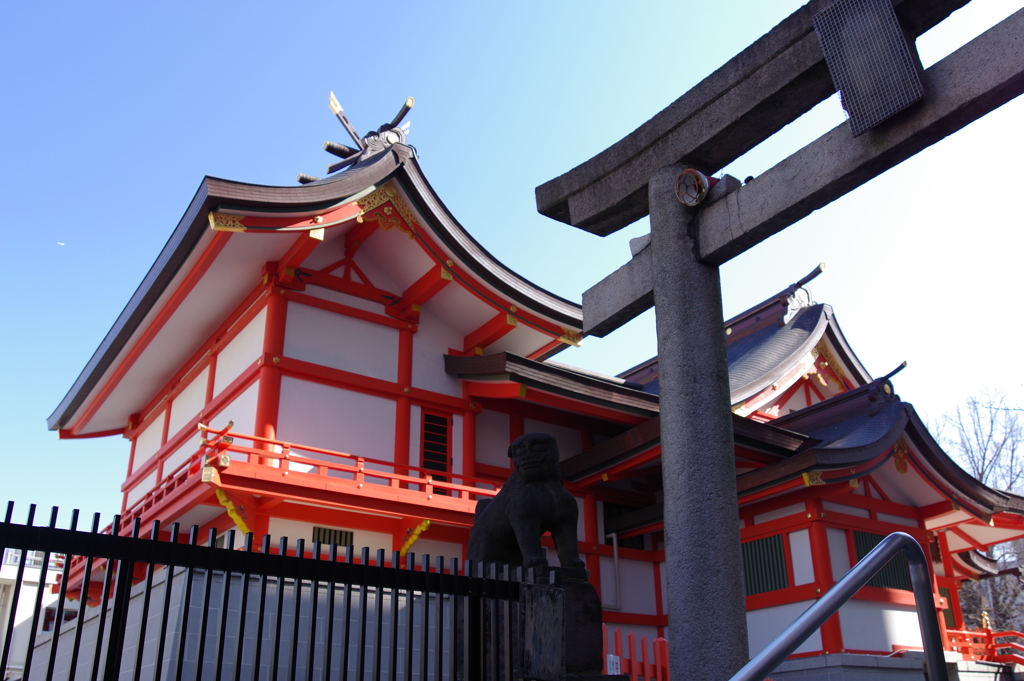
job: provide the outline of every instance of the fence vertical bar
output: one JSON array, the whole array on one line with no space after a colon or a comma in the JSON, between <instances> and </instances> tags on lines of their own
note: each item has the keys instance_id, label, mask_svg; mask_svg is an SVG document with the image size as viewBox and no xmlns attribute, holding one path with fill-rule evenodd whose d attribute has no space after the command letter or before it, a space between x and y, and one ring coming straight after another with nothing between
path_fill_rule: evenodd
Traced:
<instances>
[{"instance_id":1,"label":"fence vertical bar","mask_svg":"<svg viewBox=\"0 0 1024 681\"><path fill-rule=\"evenodd\" d=\"M480 615L480 598L475 592L480 582L474 580L477 562L469 559L465 563L465 574L467 586L465 602L466 616L466 625L464 629L464 675L465 679L483 678L483 662L481 653L482 643L482 623Z\"/></svg>"},{"instance_id":2,"label":"fence vertical bar","mask_svg":"<svg viewBox=\"0 0 1024 681\"><path fill-rule=\"evenodd\" d=\"M161 624L155 663L155 669L153 681L160 681L162 674L163 658L165 650L165 641L168 623L172 589L173 565L165 565L165 585L162 609ZM180 528L179 523L175 522L171 526L169 541L172 545L176 545L178 541ZM181 633L184 634L184 628Z\"/></svg>"},{"instance_id":3,"label":"fence vertical bar","mask_svg":"<svg viewBox=\"0 0 1024 681\"><path fill-rule=\"evenodd\" d=\"M226 637L231 576L230 571L226 569L223 573L220 606L220 614L216 639L217 643L214 674L215 681L221 681L223 668L224 648ZM225 546L225 550L234 550L235 529L228 530Z\"/></svg>"},{"instance_id":4,"label":"fence vertical bar","mask_svg":"<svg viewBox=\"0 0 1024 681\"><path fill-rule=\"evenodd\" d=\"M443 605L444 600L443 591L444 565L444 557L438 556L436 560L437 582L438 588L435 603L436 608L435 613L435 652L434 675L435 681L441 681L443 669L443 640L444 636L443 623L444 610Z\"/></svg>"},{"instance_id":5,"label":"fence vertical bar","mask_svg":"<svg viewBox=\"0 0 1024 681\"><path fill-rule=\"evenodd\" d=\"M143 596L143 606L137 642L136 658L133 673L133 681L140 681L145 643L145 636L147 627L154 568L152 559L146 564L145 589ZM159 520L154 520L151 529L151 541L157 541L159 536ZM152 544L146 548L152 549Z\"/></svg>"},{"instance_id":6,"label":"fence vertical bar","mask_svg":"<svg viewBox=\"0 0 1024 681\"><path fill-rule=\"evenodd\" d=\"M366 626L368 601L367 596L367 574L369 559L369 548L364 546L361 550L361 564L359 584L360 588L359 625L357 644L357 673L356 678L360 681L364 678L365 657Z\"/></svg>"},{"instance_id":7,"label":"fence vertical bar","mask_svg":"<svg viewBox=\"0 0 1024 681\"><path fill-rule=\"evenodd\" d=\"M307 643L307 658L306 681L313 681L314 655L315 655L318 606L318 582L316 576L316 569L318 565L314 566L314 577L311 581L310 588L310 596L311 600L309 636ZM313 561L319 561L321 554L321 541L314 541L313 546Z\"/></svg>"},{"instance_id":8,"label":"fence vertical bar","mask_svg":"<svg viewBox=\"0 0 1024 681\"><path fill-rule=\"evenodd\" d=\"M335 602L335 589L336 581L334 576L336 567L338 545L335 541L330 544L329 556L330 568L328 573L327 598L328 609L325 639L325 651L321 677L321 681L329 681L332 661Z\"/></svg>"},{"instance_id":9,"label":"fence vertical bar","mask_svg":"<svg viewBox=\"0 0 1024 681\"><path fill-rule=\"evenodd\" d=\"M491 595L486 602L490 637L489 664L491 676L495 681L499 680L499 645L498 616L497 611L499 602L496 596L497 578L497 565L492 562L487 565L484 576L490 581L489 588Z\"/></svg>"},{"instance_id":10,"label":"fence vertical bar","mask_svg":"<svg viewBox=\"0 0 1024 681\"><path fill-rule=\"evenodd\" d=\"M397 681L398 646L399 626L398 620L399 612L399 587L400 551L393 551L392 555L391 570L393 577L393 585L390 600L390 621L389 654L388 681Z\"/></svg>"},{"instance_id":11,"label":"fence vertical bar","mask_svg":"<svg viewBox=\"0 0 1024 681\"><path fill-rule=\"evenodd\" d=\"M349 642L351 626L352 567L354 556L354 546L348 545L346 548L346 565L349 571L349 578L345 581L344 598L344 623L345 627L342 642L342 664L341 679L344 680L348 678L349 666Z\"/></svg>"},{"instance_id":12,"label":"fence vertical bar","mask_svg":"<svg viewBox=\"0 0 1024 681\"><path fill-rule=\"evenodd\" d=\"M200 629L196 662L194 681L202 681L203 662L204 662L209 605L212 586L212 573L210 559L216 543L217 528L209 528L207 548L209 549L207 564L204 570L204 592L200 618Z\"/></svg>"},{"instance_id":13,"label":"fence vertical bar","mask_svg":"<svg viewBox=\"0 0 1024 681\"><path fill-rule=\"evenodd\" d=\"M17 608L27 555L26 551L22 549L16 573L11 602L11 608L2 653L0 657L0 670L6 670L16 621ZM14 503L9 501L5 522L10 523L13 513ZM31 504L26 525L31 526L34 518L35 504Z\"/></svg>"},{"instance_id":14,"label":"fence vertical bar","mask_svg":"<svg viewBox=\"0 0 1024 681\"><path fill-rule=\"evenodd\" d=\"M502 584L504 590L504 599L501 604L502 608L502 651L504 680L512 681L512 657L513 653L511 627L512 620L511 613L512 606L510 581L511 581L510 567L506 564L502 566L501 574Z\"/></svg>"},{"instance_id":15,"label":"fence vertical bar","mask_svg":"<svg viewBox=\"0 0 1024 681\"><path fill-rule=\"evenodd\" d=\"M190 607L195 568L195 548L198 543L198 526L192 525L189 532L189 540L190 552L188 564L186 568L186 574L184 586L180 631L177 652L175 675L175 681L181 681L184 669L184 658Z\"/></svg>"},{"instance_id":16,"label":"fence vertical bar","mask_svg":"<svg viewBox=\"0 0 1024 681\"><path fill-rule=\"evenodd\" d=\"M415 563L415 554L409 551L406 555L406 569L408 572L409 584L406 594L406 600L405 665L405 676L407 680L411 681L413 673L414 665L413 647L414 641L414 610L415 596L413 586L414 571Z\"/></svg>"},{"instance_id":17,"label":"fence vertical bar","mask_svg":"<svg viewBox=\"0 0 1024 681\"><path fill-rule=\"evenodd\" d=\"M78 660L80 652L81 638L84 622L85 608L87 607L93 562L93 555L89 554L86 558L79 601L80 605L79 617L75 633L71 657L68 681L74 681L77 671ZM91 534L95 535L99 533L100 513L94 513Z\"/></svg>"},{"instance_id":18,"label":"fence vertical bar","mask_svg":"<svg viewBox=\"0 0 1024 681\"><path fill-rule=\"evenodd\" d=\"M247 616L250 570L250 566L253 559L253 532L247 532L244 537L243 549L245 553L244 557L245 567L242 578L240 603L237 632L237 641L235 653L235 659L233 681L241 681L241 671L244 648L244 635Z\"/></svg>"},{"instance_id":19,"label":"fence vertical bar","mask_svg":"<svg viewBox=\"0 0 1024 681\"><path fill-rule=\"evenodd\" d=\"M253 661L253 672L251 676L251 681L258 681L260 672L260 665L265 613L266 589L268 567L267 557L270 553L270 536L265 534L261 546L261 551L264 568L260 570L259 589L259 597L257 617L257 628ZM273 677L271 669L268 673L268 681L272 681Z\"/></svg>"},{"instance_id":20,"label":"fence vertical bar","mask_svg":"<svg viewBox=\"0 0 1024 681\"><path fill-rule=\"evenodd\" d=\"M378 577L375 595L374 611L375 623L375 637L374 642L375 646L373 664L372 678L376 680L380 679L381 666L382 662L382 651L383 623L382 616L384 587L383 583L384 561L385 553L383 549L378 549L377 554L377 573Z\"/></svg>"},{"instance_id":21,"label":"fence vertical bar","mask_svg":"<svg viewBox=\"0 0 1024 681\"><path fill-rule=\"evenodd\" d=\"M423 581L423 588L421 592L422 603L420 639L420 680L426 681L428 673L429 631L429 606L430 602L429 593L430 561L430 554L423 554L422 559Z\"/></svg>"},{"instance_id":22,"label":"fence vertical bar","mask_svg":"<svg viewBox=\"0 0 1024 681\"><path fill-rule=\"evenodd\" d=\"M459 611L460 601L458 593L459 575L459 558L450 558L451 587L450 606L450 632L449 662L448 669L450 681L456 681L458 664L459 632Z\"/></svg>"},{"instance_id":23,"label":"fence vertical bar","mask_svg":"<svg viewBox=\"0 0 1024 681\"><path fill-rule=\"evenodd\" d=\"M39 615L42 605L42 599L49 567L50 552L46 551L43 555L33 611L29 633L28 647L26 653L26 657L23 669L23 678L29 680L35 645L36 634L39 624ZM49 528L55 529L58 513L58 507L52 507ZM22 552L22 562L24 563L26 552Z\"/></svg>"},{"instance_id":24,"label":"fence vertical bar","mask_svg":"<svg viewBox=\"0 0 1024 681\"><path fill-rule=\"evenodd\" d=\"M104 667L104 681L114 681L119 676L123 653L123 646L127 623L127 618L134 567L134 559L118 560L117 571L117 579L110 625L110 635L107 654ZM140 525L140 518L135 518L132 523L131 538L136 541L139 535Z\"/></svg>"},{"instance_id":25,"label":"fence vertical bar","mask_svg":"<svg viewBox=\"0 0 1024 681\"><path fill-rule=\"evenodd\" d=\"M275 681L279 674L279 662L281 642L281 631L283 611L284 589L284 576L278 575L276 581L277 599L275 611L275 630L272 660L272 665L269 673L269 677L268 681ZM279 540L279 555L283 557L287 556L288 546L288 537L281 537Z\"/></svg>"},{"instance_id":26,"label":"fence vertical bar","mask_svg":"<svg viewBox=\"0 0 1024 681\"><path fill-rule=\"evenodd\" d=\"M64 604L67 592L67 585L70 572L71 558L65 554L57 603L57 609L55 617L46 673L46 681L52 681L61 628L64 616ZM70 525L71 532L77 531L79 509L73 509ZM45 582L41 579L40 586ZM48 568L47 564L44 569Z\"/></svg>"},{"instance_id":27,"label":"fence vertical bar","mask_svg":"<svg viewBox=\"0 0 1024 681\"><path fill-rule=\"evenodd\" d=\"M293 578L293 596L294 600L293 613L293 621L291 647L289 659L289 681L295 681L297 666L298 644L298 639L300 628L301 602L302 580L299 578ZM302 537L296 540L296 557L301 559L304 555L305 541Z\"/></svg>"}]
</instances>

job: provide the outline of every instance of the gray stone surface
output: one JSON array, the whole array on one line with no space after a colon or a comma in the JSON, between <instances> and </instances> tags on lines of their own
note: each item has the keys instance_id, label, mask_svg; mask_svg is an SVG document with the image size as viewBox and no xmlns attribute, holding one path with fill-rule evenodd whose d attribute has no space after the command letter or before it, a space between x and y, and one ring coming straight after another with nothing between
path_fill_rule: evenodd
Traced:
<instances>
[{"instance_id":1,"label":"gray stone surface","mask_svg":"<svg viewBox=\"0 0 1024 681\"><path fill-rule=\"evenodd\" d=\"M835 92L816 36L811 28L811 17L832 0L812 0L629 135L585 163L536 188L538 212L600 235L608 235L649 213L647 180L661 167L687 159L692 166L715 172L764 140ZM968 0L894 0L897 12L909 36L916 37L965 4Z\"/></svg>"},{"instance_id":2,"label":"gray stone surface","mask_svg":"<svg viewBox=\"0 0 1024 681\"><path fill-rule=\"evenodd\" d=\"M857 138L852 137L846 122L797 152L719 202L708 205L699 212L701 260L719 265L887 170L1024 92L1024 10L1020 10L924 72L925 100Z\"/></svg>"},{"instance_id":3,"label":"gray stone surface","mask_svg":"<svg viewBox=\"0 0 1024 681\"><path fill-rule=\"evenodd\" d=\"M670 650L687 652L671 656L673 679L710 681L729 678L747 662L747 636L728 377L718 268L696 261L691 223L693 212L678 201L674 192L676 177L686 166L668 166L650 178L652 239L653 272L658 335L662 458Z\"/></svg>"},{"instance_id":4,"label":"gray stone surface","mask_svg":"<svg viewBox=\"0 0 1024 681\"><path fill-rule=\"evenodd\" d=\"M654 305L651 248L644 248L631 260L583 294L583 329L585 334L602 337L634 318Z\"/></svg>"},{"instance_id":5,"label":"gray stone surface","mask_svg":"<svg viewBox=\"0 0 1024 681\"><path fill-rule=\"evenodd\" d=\"M924 72L926 100L858 138L852 137L845 123L800 150L749 183L732 191L716 202L713 195L697 208L700 257L706 263L721 264L746 250L1024 92L1024 10L1021 10ZM654 306L650 249L643 249L630 261L583 294L584 333L602 337Z\"/></svg>"}]
</instances>

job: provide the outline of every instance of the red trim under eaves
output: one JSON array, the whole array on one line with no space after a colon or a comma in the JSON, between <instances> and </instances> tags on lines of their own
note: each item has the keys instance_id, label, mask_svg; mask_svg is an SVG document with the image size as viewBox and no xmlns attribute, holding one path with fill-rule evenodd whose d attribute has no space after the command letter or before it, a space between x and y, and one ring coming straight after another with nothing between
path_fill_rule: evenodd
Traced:
<instances>
[{"instance_id":1,"label":"red trim under eaves","mask_svg":"<svg viewBox=\"0 0 1024 681\"><path fill-rule=\"evenodd\" d=\"M70 430L66 429L59 429L58 432L59 439L63 440L68 439L84 439L106 437L116 435L123 435L125 431L125 428L118 428L109 430L86 434L83 435L75 434Z\"/></svg>"},{"instance_id":2,"label":"red trim under eaves","mask_svg":"<svg viewBox=\"0 0 1024 681\"><path fill-rule=\"evenodd\" d=\"M126 355L114 371L112 375L89 403L75 423L69 430L77 436L85 425L91 419L156 336L212 265L232 234L231 232L217 232L206 249L178 287Z\"/></svg>"}]
</instances>

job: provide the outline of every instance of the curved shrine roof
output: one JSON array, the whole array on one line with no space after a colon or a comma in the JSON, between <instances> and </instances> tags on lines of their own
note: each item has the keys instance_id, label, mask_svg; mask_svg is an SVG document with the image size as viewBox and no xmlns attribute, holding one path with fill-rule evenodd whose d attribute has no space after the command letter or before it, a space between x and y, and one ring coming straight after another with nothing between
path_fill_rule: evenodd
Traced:
<instances>
[{"instance_id":1,"label":"curved shrine roof","mask_svg":"<svg viewBox=\"0 0 1024 681\"><path fill-rule=\"evenodd\" d=\"M203 286L187 278L218 232L211 231L208 219L211 213L225 214L237 224L245 217L302 219L347 205L390 183L417 216L412 216L429 234L431 242L443 251L432 255L452 262L452 275L492 304L510 307L509 314L530 315L533 324L546 319L545 332L579 338L582 327L581 307L534 284L500 263L459 224L430 186L411 147L397 143L325 179L299 186L265 186L206 177L150 270L47 423L50 430L70 430L69 436L115 434L123 431L129 415L153 397L149 393L165 383L188 358L191 351L169 346L162 354L149 358L152 366L132 379L142 387L110 396L110 387L104 388L164 307L181 303L174 300L180 287ZM179 325L178 336L187 340L203 338L217 326L213 321L229 313L246 292L229 278L210 288L202 301L189 303L192 319ZM296 233L262 235L263 241L239 245L235 238L221 253L234 249L236 262L244 259L261 264L286 251ZM101 419L82 416L97 410L92 401L110 402Z\"/></svg>"}]
</instances>

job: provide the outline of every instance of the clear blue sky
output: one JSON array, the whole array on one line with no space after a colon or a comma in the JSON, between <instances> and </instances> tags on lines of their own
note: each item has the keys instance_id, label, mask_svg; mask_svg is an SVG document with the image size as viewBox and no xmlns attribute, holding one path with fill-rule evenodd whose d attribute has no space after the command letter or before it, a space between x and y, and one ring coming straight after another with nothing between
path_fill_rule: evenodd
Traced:
<instances>
[{"instance_id":1,"label":"clear blue sky","mask_svg":"<svg viewBox=\"0 0 1024 681\"><path fill-rule=\"evenodd\" d=\"M109 513L117 511L127 458L126 440L59 441L44 425L151 265L205 174L264 184L292 185L297 172L320 175L331 159L321 148L324 140L348 141L325 103L332 89L362 132L391 119L406 96L416 96L411 135L429 179L456 216L500 260L542 286L572 300L629 258L627 239L647 232L646 220L604 240L542 217L535 210L533 187L575 166L630 132L799 6L795 1L725 0L720 2L410 3L19 3L5 5L0 22L0 252L6 257L7 293L1 299L0 423L4 437L0 498ZM1018 99L722 267L726 317L785 287L823 260L829 268L812 286L816 300L833 304L842 327L867 368L877 376L908 360L895 385L903 398L933 419L984 387L1004 390L1016 404L1024 403L1019 286L1024 221L1019 203L1024 106ZM562 353L560 360L614 374L655 354L651 313L605 339L587 339L583 349ZM976 0L917 42L926 67L1021 7L1015 0ZM834 98L730 166L733 176L757 175L844 119Z\"/></svg>"}]
</instances>

